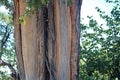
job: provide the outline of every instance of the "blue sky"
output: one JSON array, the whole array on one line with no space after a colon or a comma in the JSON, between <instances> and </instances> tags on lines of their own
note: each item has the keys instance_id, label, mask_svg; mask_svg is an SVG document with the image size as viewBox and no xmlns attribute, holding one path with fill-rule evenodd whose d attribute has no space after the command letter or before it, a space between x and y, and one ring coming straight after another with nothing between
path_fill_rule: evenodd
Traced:
<instances>
[{"instance_id":1,"label":"blue sky","mask_svg":"<svg viewBox=\"0 0 120 80\"><path fill-rule=\"evenodd\" d=\"M106 3L106 1L104 0L83 0L81 14L81 18L84 18L84 21L83 22L87 24L88 23L88 19L86 18L89 14L89 16L93 16L95 20L96 19L99 23L103 23L105 22L101 19L100 19L99 15L95 9L95 7L99 7L101 10L106 12L106 14L110 14L111 9L113 8L113 4L111 3Z\"/></svg>"},{"instance_id":2,"label":"blue sky","mask_svg":"<svg viewBox=\"0 0 120 80\"><path fill-rule=\"evenodd\" d=\"M7 9L6 11L5 6L0 6L0 12L7 12Z\"/></svg>"}]
</instances>

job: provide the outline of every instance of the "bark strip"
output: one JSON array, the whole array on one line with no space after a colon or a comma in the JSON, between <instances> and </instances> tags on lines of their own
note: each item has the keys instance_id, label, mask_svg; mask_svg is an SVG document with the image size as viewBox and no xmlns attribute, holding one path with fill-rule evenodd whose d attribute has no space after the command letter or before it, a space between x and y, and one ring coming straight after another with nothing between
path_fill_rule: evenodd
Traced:
<instances>
[{"instance_id":1,"label":"bark strip","mask_svg":"<svg viewBox=\"0 0 120 80\"><path fill-rule=\"evenodd\" d=\"M70 80L79 80L79 63L80 57L79 59L80 55L80 43L79 45L80 41L80 14L81 4L82 0L72 0L72 4L70 5L68 9L69 9L71 22L71 47L70 62L70 71L71 69L70 73L71 75L70 76Z\"/></svg>"},{"instance_id":2,"label":"bark strip","mask_svg":"<svg viewBox=\"0 0 120 80\"><path fill-rule=\"evenodd\" d=\"M55 60L56 74L57 80L70 80L70 65L69 67L70 61L70 46L69 33L69 29L67 17L67 0L54 0L54 13L55 29L56 36L55 39Z\"/></svg>"},{"instance_id":3,"label":"bark strip","mask_svg":"<svg viewBox=\"0 0 120 80\"><path fill-rule=\"evenodd\" d=\"M15 33L14 31L15 36L14 34L15 37L16 47L17 59L18 63L17 61L18 65L18 73L20 77L20 80L25 80L25 76L24 65L23 57L22 46L22 37L21 30L21 26L19 22L20 12L20 4L19 0L14 0L14 25Z\"/></svg>"}]
</instances>

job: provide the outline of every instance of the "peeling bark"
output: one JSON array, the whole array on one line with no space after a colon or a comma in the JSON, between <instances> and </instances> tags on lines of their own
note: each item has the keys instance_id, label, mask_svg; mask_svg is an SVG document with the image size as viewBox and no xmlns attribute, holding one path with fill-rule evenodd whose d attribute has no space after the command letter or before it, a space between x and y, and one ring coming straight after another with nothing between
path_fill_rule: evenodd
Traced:
<instances>
[{"instance_id":1,"label":"peeling bark","mask_svg":"<svg viewBox=\"0 0 120 80\"><path fill-rule=\"evenodd\" d=\"M70 38L71 42L71 46L70 61L70 67L71 73L70 71L71 76L70 74L70 80L78 80L79 78L79 63L80 57L79 59L80 55L80 47L79 43L81 42L79 42L80 36L80 12L82 1L83 0L72 0L72 5L68 7L69 15L70 19L69 17L69 22L71 26L71 40Z\"/></svg>"},{"instance_id":2,"label":"peeling bark","mask_svg":"<svg viewBox=\"0 0 120 80\"><path fill-rule=\"evenodd\" d=\"M50 0L50 3L46 6L44 7L40 10L31 15L31 17L27 17L25 20L27 24L23 25L19 24L19 17L23 15L26 7L25 1L24 3L23 0L14 0L15 4L15 15L14 19L15 25L15 36L16 44L17 56L19 68L19 72L21 80L78 80L79 78L78 71L79 73L79 57L80 49L79 45L80 33L80 14L81 0L71 0L72 2L70 6L68 6L67 1L68 0Z\"/></svg>"},{"instance_id":3,"label":"peeling bark","mask_svg":"<svg viewBox=\"0 0 120 80\"><path fill-rule=\"evenodd\" d=\"M14 0L14 27L15 31L14 34L16 46L17 59L18 63L18 71L20 78L20 80L25 80L25 76L24 65L23 57L22 48L22 38L21 29L21 25L19 24L20 10L20 5L19 0Z\"/></svg>"}]
</instances>

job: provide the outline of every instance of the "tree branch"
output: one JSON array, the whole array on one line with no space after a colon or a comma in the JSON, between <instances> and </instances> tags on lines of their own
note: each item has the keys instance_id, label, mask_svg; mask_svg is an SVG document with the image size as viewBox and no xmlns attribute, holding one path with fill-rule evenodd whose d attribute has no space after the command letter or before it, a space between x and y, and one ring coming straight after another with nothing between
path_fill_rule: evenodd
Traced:
<instances>
[{"instance_id":1,"label":"tree branch","mask_svg":"<svg viewBox=\"0 0 120 80\"><path fill-rule=\"evenodd\" d=\"M0 48L2 49L5 44L7 41L10 35L9 31L8 33L8 28L9 24L8 24L5 29L5 33L1 41L1 45Z\"/></svg>"},{"instance_id":2,"label":"tree branch","mask_svg":"<svg viewBox=\"0 0 120 80\"><path fill-rule=\"evenodd\" d=\"M13 67L10 63L4 62L1 58L0 60L0 67L3 66L8 66L8 67L10 70L12 74L11 73L11 77L15 80L19 80L18 75Z\"/></svg>"},{"instance_id":3,"label":"tree branch","mask_svg":"<svg viewBox=\"0 0 120 80\"><path fill-rule=\"evenodd\" d=\"M10 35L10 31L8 27L9 25L8 23L6 27L5 25L5 32L2 39L0 43L0 51L1 49L0 54L0 60L3 53L2 52L3 47L6 43Z\"/></svg>"}]
</instances>

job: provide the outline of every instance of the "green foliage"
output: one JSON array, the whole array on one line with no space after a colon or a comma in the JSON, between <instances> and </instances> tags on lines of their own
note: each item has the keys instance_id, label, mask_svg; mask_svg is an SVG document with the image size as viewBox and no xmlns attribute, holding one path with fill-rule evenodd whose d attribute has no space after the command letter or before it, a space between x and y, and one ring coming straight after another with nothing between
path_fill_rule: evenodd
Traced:
<instances>
[{"instance_id":1,"label":"green foliage","mask_svg":"<svg viewBox=\"0 0 120 80\"><path fill-rule=\"evenodd\" d=\"M11 80L11 79L10 75L6 74L8 72L0 72L0 80Z\"/></svg>"},{"instance_id":2,"label":"green foliage","mask_svg":"<svg viewBox=\"0 0 120 80\"><path fill-rule=\"evenodd\" d=\"M73 3L72 2L71 0L67 0L67 6L69 6Z\"/></svg>"},{"instance_id":3,"label":"green foliage","mask_svg":"<svg viewBox=\"0 0 120 80\"><path fill-rule=\"evenodd\" d=\"M28 9L33 10L38 10L42 8L47 5L48 5L49 1L50 0L26 0L27 5Z\"/></svg>"},{"instance_id":4,"label":"green foliage","mask_svg":"<svg viewBox=\"0 0 120 80\"><path fill-rule=\"evenodd\" d=\"M26 0L26 2L27 6L23 16L20 17L19 20L21 24L26 24L26 23L25 19L28 15L29 17L37 11L38 11L44 7L47 6L50 0Z\"/></svg>"},{"instance_id":5,"label":"green foliage","mask_svg":"<svg viewBox=\"0 0 120 80\"><path fill-rule=\"evenodd\" d=\"M102 25L98 25L97 21L93 19L94 18L88 16L89 22L89 24L85 25L86 24L81 24L82 26L82 35L81 42L82 40L81 49L81 58L80 69L81 67L80 75L80 79L83 80L111 80L120 79L120 45L120 6L116 0L115 4L116 4L112 10L111 11L111 15L104 14L106 13L102 11L97 7L96 9L99 13L101 18L106 22L106 25L100 24ZM104 28L107 27L106 29Z\"/></svg>"},{"instance_id":6,"label":"green foliage","mask_svg":"<svg viewBox=\"0 0 120 80\"><path fill-rule=\"evenodd\" d=\"M8 10L10 11L8 12L13 14L14 4L13 0L0 0L0 6L5 6L7 10L8 8Z\"/></svg>"},{"instance_id":7,"label":"green foliage","mask_svg":"<svg viewBox=\"0 0 120 80\"><path fill-rule=\"evenodd\" d=\"M13 35L13 28L14 30L13 25L13 16L11 14L0 12L0 58L6 62L12 64L10 65L14 66L15 69L17 69L15 53L15 47ZM0 66L0 80L11 80L10 73L11 75L11 72L7 66L5 67ZM2 43L2 47L1 45Z\"/></svg>"},{"instance_id":8,"label":"green foliage","mask_svg":"<svg viewBox=\"0 0 120 80\"><path fill-rule=\"evenodd\" d=\"M118 0L105 0L106 2L111 3L119 3L120 1Z\"/></svg>"}]
</instances>

